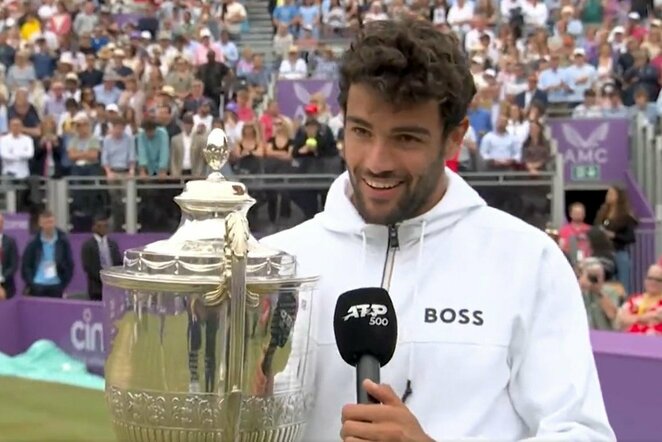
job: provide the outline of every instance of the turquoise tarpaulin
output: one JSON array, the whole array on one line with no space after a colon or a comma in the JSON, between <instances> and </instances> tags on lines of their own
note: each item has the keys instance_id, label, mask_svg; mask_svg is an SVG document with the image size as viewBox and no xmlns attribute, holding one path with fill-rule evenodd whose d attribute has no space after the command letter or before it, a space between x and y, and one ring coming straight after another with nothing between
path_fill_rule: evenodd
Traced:
<instances>
[{"instance_id":1,"label":"turquoise tarpaulin","mask_svg":"<svg viewBox=\"0 0 662 442\"><path fill-rule=\"evenodd\" d=\"M0 376L11 376L41 381L59 383L102 391L106 385L103 377L89 373L84 363L72 358L64 352L51 341L45 340L40 340L33 343L26 352L13 357L0 352Z\"/></svg>"}]
</instances>

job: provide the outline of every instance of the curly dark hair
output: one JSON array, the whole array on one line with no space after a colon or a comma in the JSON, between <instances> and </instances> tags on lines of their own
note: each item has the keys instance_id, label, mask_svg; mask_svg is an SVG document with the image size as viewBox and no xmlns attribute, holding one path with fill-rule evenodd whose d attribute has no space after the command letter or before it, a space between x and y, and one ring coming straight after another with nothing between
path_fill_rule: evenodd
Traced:
<instances>
[{"instance_id":1,"label":"curly dark hair","mask_svg":"<svg viewBox=\"0 0 662 442\"><path fill-rule=\"evenodd\" d=\"M405 105L421 103L432 99L438 102L444 137L465 118L468 106L477 92L467 60L455 35L438 31L430 22L412 19L405 19L400 21L377 21L366 24L345 53L341 62L339 84L339 103L342 109L346 111L349 89L352 84L362 83L372 86L390 103L396 105Z\"/></svg>"}]
</instances>

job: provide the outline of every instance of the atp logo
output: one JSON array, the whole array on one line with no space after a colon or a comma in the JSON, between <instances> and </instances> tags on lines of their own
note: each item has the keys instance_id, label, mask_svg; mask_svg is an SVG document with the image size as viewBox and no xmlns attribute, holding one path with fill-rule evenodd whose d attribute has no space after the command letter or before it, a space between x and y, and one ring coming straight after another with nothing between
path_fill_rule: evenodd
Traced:
<instances>
[{"instance_id":1,"label":"atp logo","mask_svg":"<svg viewBox=\"0 0 662 442\"><path fill-rule=\"evenodd\" d=\"M369 317L369 325L387 326L389 322L388 318L382 317L388 313L388 309L385 305L377 304L357 304L349 308L347 313L343 318L344 322L350 319L357 319Z\"/></svg>"},{"instance_id":2,"label":"atp logo","mask_svg":"<svg viewBox=\"0 0 662 442\"><path fill-rule=\"evenodd\" d=\"M298 101L296 109L294 113L294 118L300 121L306 118L304 107L309 104L313 96L317 95L324 99L328 104L331 100L334 88L334 84L330 81L323 84L319 90L311 93L305 87L306 82L293 82L293 88L294 94Z\"/></svg>"},{"instance_id":3,"label":"atp logo","mask_svg":"<svg viewBox=\"0 0 662 442\"><path fill-rule=\"evenodd\" d=\"M92 311L88 308L83 310L82 320L78 320L73 323L70 329L70 338L72 346L79 351L87 351L91 352L104 351L103 332L103 324L100 322L93 322L93 316Z\"/></svg>"},{"instance_id":4,"label":"atp logo","mask_svg":"<svg viewBox=\"0 0 662 442\"><path fill-rule=\"evenodd\" d=\"M561 124L561 130L564 137L570 148L564 153L565 161L574 164L606 164L608 157L607 149L601 147L608 138L609 134L609 124L605 122L594 128L585 139L571 124Z\"/></svg>"}]
</instances>

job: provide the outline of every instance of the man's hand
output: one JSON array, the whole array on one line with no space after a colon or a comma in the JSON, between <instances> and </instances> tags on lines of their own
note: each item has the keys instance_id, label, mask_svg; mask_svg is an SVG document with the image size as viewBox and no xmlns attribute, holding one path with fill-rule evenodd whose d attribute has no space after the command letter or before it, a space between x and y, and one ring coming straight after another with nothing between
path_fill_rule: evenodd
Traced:
<instances>
[{"instance_id":1,"label":"man's hand","mask_svg":"<svg viewBox=\"0 0 662 442\"><path fill-rule=\"evenodd\" d=\"M0 300L4 300L7 299L6 293L5 289L1 286L0 287Z\"/></svg>"},{"instance_id":2,"label":"man's hand","mask_svg":"<svg viewBox=\"0 0 662 442\"><path fill-rule=\"evenodd\" d=\"M406 442L435 442L425 434L417 419L395 393L390 386L383 384L379 385L366 379L362 384L368 394L381 403L377 404L350 404L342 408L342 427L340 435L344 442L381 441Z\"/></svg>"}]
</instances>

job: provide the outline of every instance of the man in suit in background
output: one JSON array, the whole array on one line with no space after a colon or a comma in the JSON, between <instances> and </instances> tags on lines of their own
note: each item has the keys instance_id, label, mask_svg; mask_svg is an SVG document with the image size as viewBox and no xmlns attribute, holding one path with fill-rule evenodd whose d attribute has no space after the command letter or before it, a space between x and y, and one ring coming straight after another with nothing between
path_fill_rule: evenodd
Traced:
<instances>
[{"instance_id":1,"label":"man in suit in background","mask_svg":"<svg viewBox=\"0 0 662 442\"><path fill-rule=\"evenodd\" d=\"M4 217L0 212L0 300L9 299L15 294L15 287L14 276L18 268L19 259L17 247L15 240L4 232Z\"/></svg>"},{"instance_id":2,"label":"man in suit in background","mask_svg":"<svg viewBox=\"0 0 662 442\"><path fill-rule=\"evenodd\" d=\"M547 106L547 94L538 88L538 77L534 74L530 74L527 80L527 86L526 90L520 93L515 96L515 101L518 106L523 109L528 109L532 103L536 102L545 107Z\"/></svg>"},{"instance_id":3,"label":"man in suit in background","mask_svg":"<svg viewBox=\"0 0 662 442\"><path fill-rule=\"evenodd\" d=\"M90 299L99 301L102 300L102 284L100 276L100 271L108 267L122 265L122 257L117 243L107 236L109 228L108 217L99 214L95 219L92 229L93 236L82 245L81 254L81 258L84 270L87 276L88 286L88 294Z\"/></svg>"},{"instance_id":4,"label":"man in suit in background","mask_svg":"<svg viewBox=\"0 0 662 442\"><path fill-rule=\"evenodd\" d=\"M171 139L170 166L170 174L173 176L196 176L201 177L206 175L205 170L206 165L203 156L203 150L206 144L206 132L200 132L194 128L193 114L190 112L186 112L181 119L181 125L182 131Z\"/></svg>"}]
</instances>

